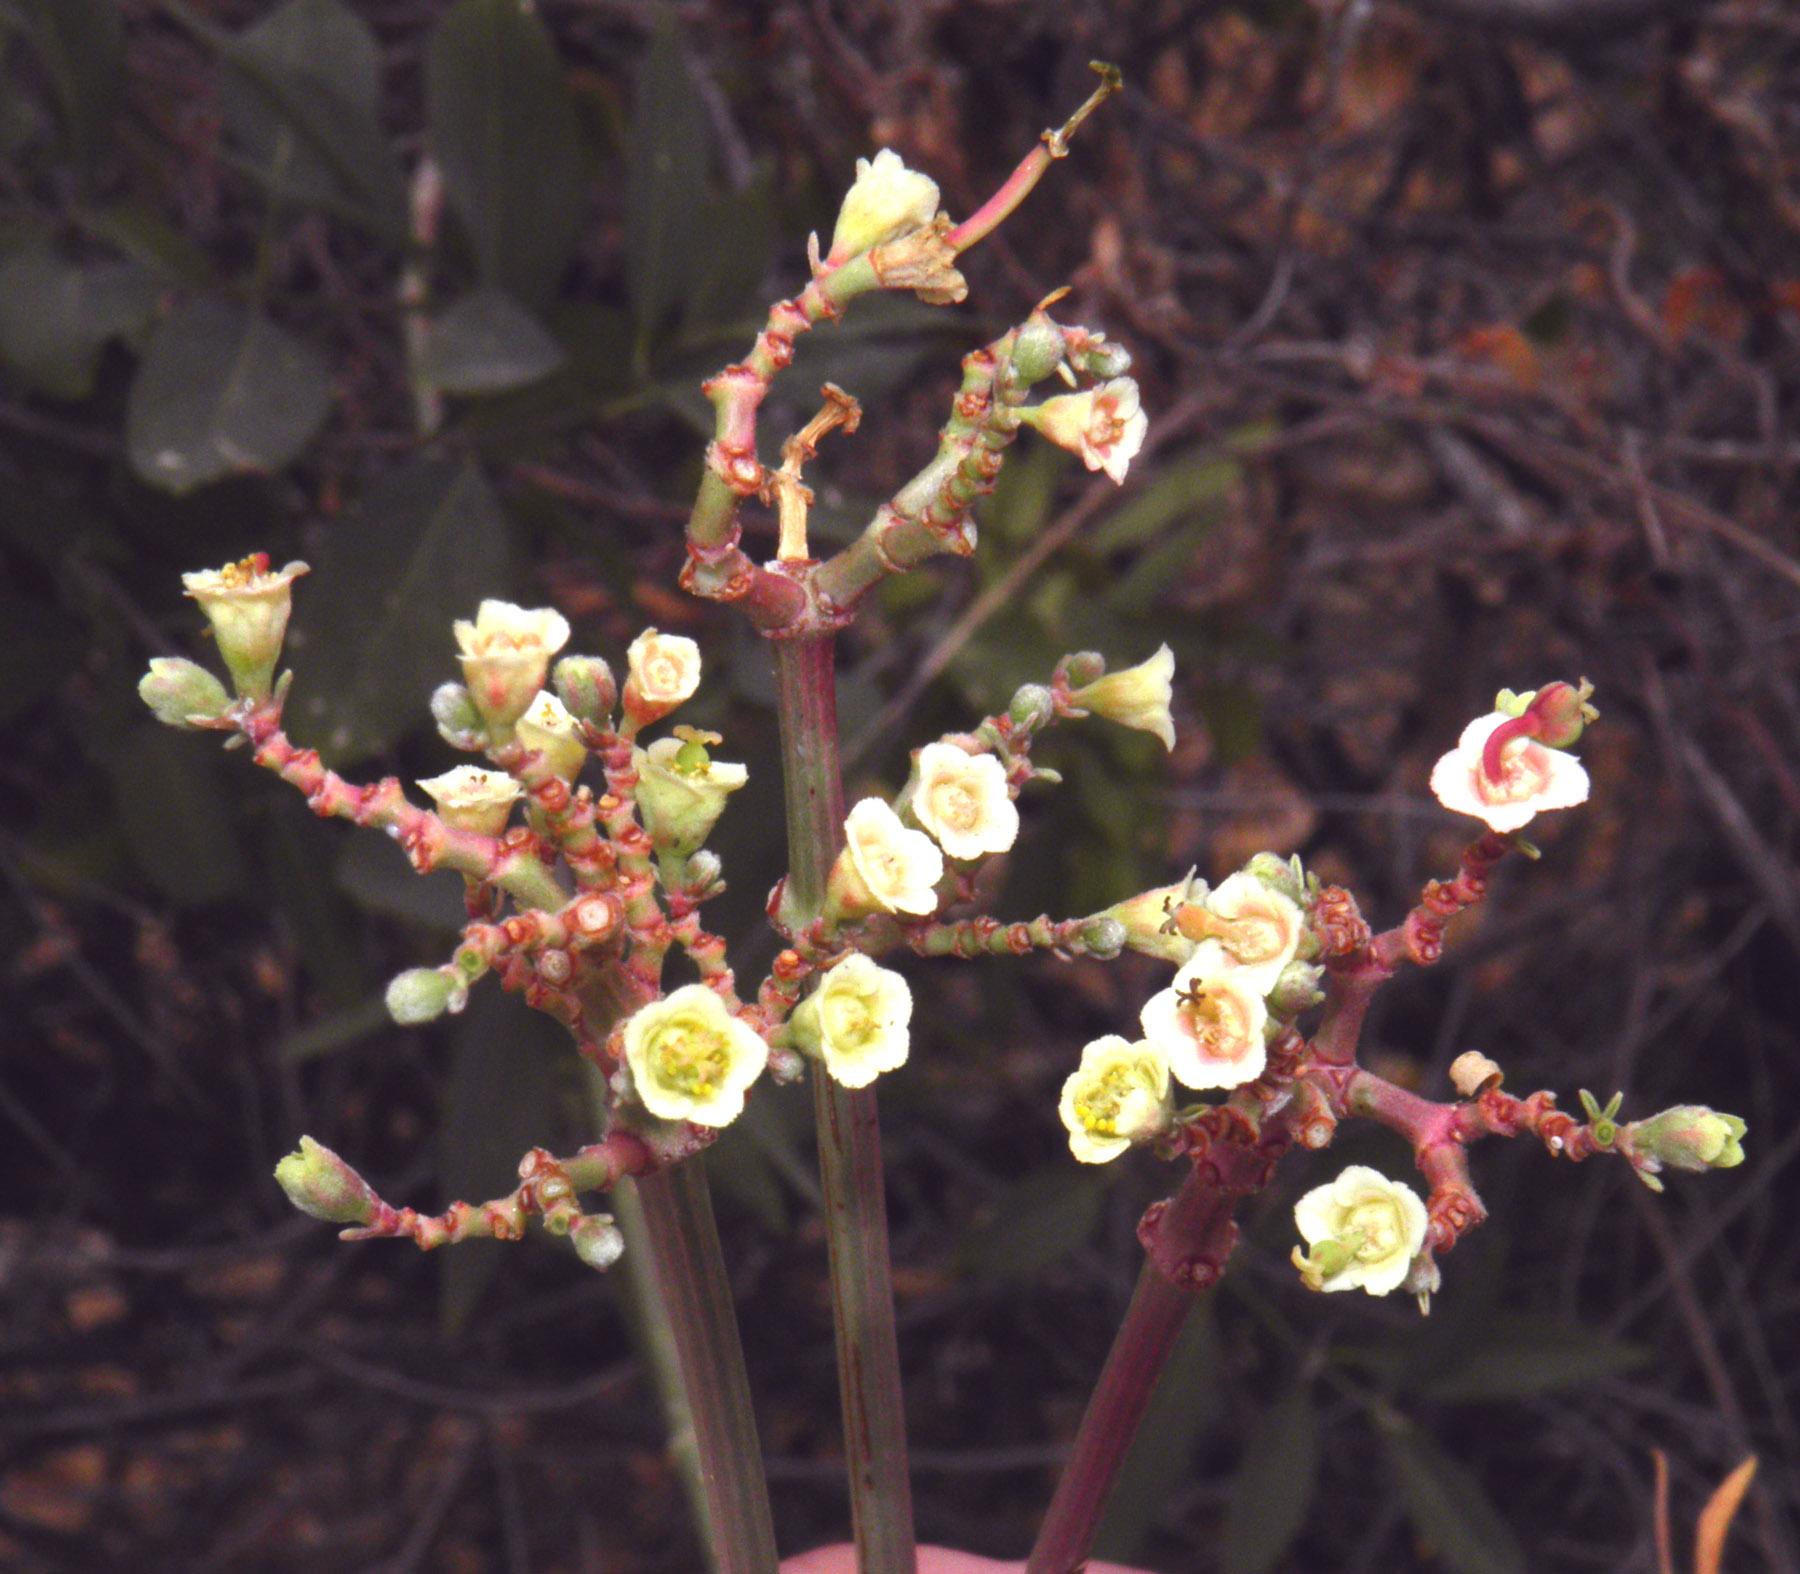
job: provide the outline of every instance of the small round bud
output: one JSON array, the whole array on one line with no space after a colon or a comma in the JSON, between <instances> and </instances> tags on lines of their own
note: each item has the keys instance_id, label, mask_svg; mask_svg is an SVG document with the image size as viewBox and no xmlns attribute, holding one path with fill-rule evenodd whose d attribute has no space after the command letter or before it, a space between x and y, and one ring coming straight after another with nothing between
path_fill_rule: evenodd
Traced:
<instances>
[{"instance_id":1,"label":"small round bud","mask_svg":"<svg viewBox=\"0 0 1800 1574\"><path fill-rule=\"evenodd\" d=\"M374 1216L377 1197L364 1180L337 1154L307 1136L301 1136L297 1150L279 1162L273 1174L294 1206L309 1215L322 1221L351 1225L366 1225Z\"/></svg>"},{"instance_id":2,"label":"small round bud","mask_svg":"<svg viewBox=\"0 0 1800 1574\"><path fill-rule=\"evenodd\" d=\"M1017 728L1033 732L1040 729L1053 719L1055 712L1053 697L1049 689L1040 684L1028 684L1021 687L1013 697L1008 710L1009 718Z\"/></svg>"},{"instance_id":3,"label":"small round bud","mask_svg":"<svg viewBox=\"0 0 1800 1574\"><path fill-rule=\"evenodd\" d=\"M464 751L474 751L483 747L486 739L485 726L466 687L460 683L446 682L433 691L430 701L430 709L440 735L451 747Z\"/></svg>"},{"instance_id":4,"label":"small round bud","mask_svg":"<svg viewBox=\"0 0 1800 1574\"><path fill-rule=\"evenodd\" d=\"M553 685L559 698L570 713L579 720L600 728L608 727L617 698L617 685L609 665L600 657L573 655L559 659L553 670Z\"/></svg>"},{"instance_id":5,"label":"small round bud","mask_svg":"<svg viewBox=\"0 0 1800 1574\"><path fill-rule=\"evenodd\" d=\"M1314 962L1290 961L1278 976L1275 984L1268 997L1268 1004L1272 1017L1291 1019L1321 1003L1325 997L1322 987L1323 968Z\"/></svg>"},{"instance_id":6,"label":"small round bud","mask_svg":"<svg viewBox=\"0 0 1800 1574\"><path fill-rule=\"evenodd\" d=\"M1488 1089L1500 1086L1504 1075L1499 1065L1485 1054L1471 1050L1458 1055L1449 1069L1450 1081L1464 1099L1472 1099Z\"/></svg>"},{"instance_id":7,"label":"small round bud","mask_svg":"<svg viewBox=\"0 0 1800 1574\"><path fill-rule=\"evenodd\" d=\"M1080 932L1082 947L1086 954L1100 960L1113 960L1123 951L1128 938L1126 926L1116 918L1103 914L1086 920Z\"/></svg>"},{"instance_id":8,"label":"small round bud","mask_svg":"<svg viewBox=\"0 0 1800 1574\"><path fill-rule=\"evenodd\" d=\"M220 680L204 668L184 658L151 658L148 671L138 685L138 695L164 725L186 730L199 723L215 720L230 706L231 700Z\"/></svg>"},{"instance_id":9,"label":"small round bud","mask_svg":"<svg viewBox=\"0 0 1800 1574\"><path fill-rule=\"evenodd\" d=\"M718 855L709 849L702 848L689 856L686 866L686 883L690 891L697 893L709 891L720 879L722 872L722 863Z\"/></svg>"},{"instance_id":10,"label":"small round bud","mask_svg":"<svg viewBox=\"0 0 1800 1574\"><path fill-rule=\"evenodd\" d=\"M1063 361L1065 354L1065 340L1061 329L1043 310L1035 310L1018 332L1012 355L1014 367L1021 378L1028 383L1035 383L1051 375Z\"/></svg>"},{"instance_id":11,"label":"small round bud","mask_svg":"<svg viewBox=\"0 0 1800 1574\"><path fill-rule=\"evenodd\" d=\"M391 981L386 992L386 1006L394 1022L403 1025L416 1025L430 1021L447 1012L454 1013L461 1010L467 999L466 988L439 969L417 968L400 973Z\"/></svg>"},{"instance_id":12,"label":"small round bud","mask_svg":"<svg viewBox=\"0 0 1800 1574\"><path fill-rule=\"evenodd\" d=\"M1084 687L1096 681L1106 673L1106 659L1101 653L1090 651L1081 651L1065 657L1062 664L1068 683L1073 687Z\"/></svg>"},{"instance_id":13,"label":"small round bud","mask_svg":"<svg viewBox=\"0 0 1800 1574\"><path fill-rule=\"evenodd\" d=\"M597 1271L604 1271L614 1264L623 1253L625 1244L623 1236L610 1215L588 1215L573 1224L569 1231L569 1238L582 1262Z\"/></svg>"}]
</instances>

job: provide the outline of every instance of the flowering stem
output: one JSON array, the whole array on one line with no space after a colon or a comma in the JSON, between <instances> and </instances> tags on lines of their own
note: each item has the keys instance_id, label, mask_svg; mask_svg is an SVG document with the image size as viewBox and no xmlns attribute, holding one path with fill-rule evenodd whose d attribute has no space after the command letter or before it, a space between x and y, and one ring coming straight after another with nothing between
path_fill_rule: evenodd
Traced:
<instances>
[{"instance_id":1,"label":"flowering stem","mask_svg":"<svg viewBox=\"0 0 1800 1574\"><path fill-rule=\"evenodd\" d=\"M652 1277L675 1348L691 1420L716 1569L722 1574L775 1574L778 1566L771 1512L740 1338L704 1171L698 1160L688 1160L640 1177L635 1184L642 1208Z\"/></svg>"},{"instance_id":2,"label":"flowering stem","mask_svg":"<svg viewBox=\"0 0 1800 1574\"><path fill-rule=\"evenodd\" d=\"M813 1081L853 1523L860 1574L912 1574L916 1560L902 1395L893 1304L878 1112L874 1088L845 1089L819 1069ZM823 902L827 874L838 851L844 817L835 704L835 640L827 635L773 641L790 851L786 908L803 922L817 914Z\"/></svg>"}]
</instances>

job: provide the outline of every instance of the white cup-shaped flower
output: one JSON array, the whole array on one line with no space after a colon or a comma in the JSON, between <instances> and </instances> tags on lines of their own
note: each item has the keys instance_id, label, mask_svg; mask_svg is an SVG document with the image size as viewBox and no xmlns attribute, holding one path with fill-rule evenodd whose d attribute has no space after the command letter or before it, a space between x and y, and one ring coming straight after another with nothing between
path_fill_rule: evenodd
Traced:
<instances>
[{"instance_id":1,"label":"white cup-shaped flower","mask_svg":"<svg viewBox=\"0 0 1800 1574\"><path fill-rule=\"evenodd\" d=\"M1095 388L1052 397L1020 411L1021 418L1052 442L1076 454L1090 471L1103 470L1116 484L1122 484L1130 463L1142 447L1147 431L1147 417L1142 410L1138 385L1131 377L1117 377Z\"/></svg>"},{"instance_id":2,"label":"white cup-shaped flower","mask_svg":"<svg viewBox=\"0 0 1800 1574\"><path fill-rule=\"evenodd\" d=\"M1183 915L1182 926L1189 934L1203 934L1193 964L1206 971L1233 969L1242 981L1267 996L1299 948L1303 934L1303 914L1292 900L1246 871L1232 875L1208 893L1197 912L1191 906Z\"/></svg>"},{"instance_id":3,"label":"white cup-shaped flower","mask_svg":"<svg viewBox=\"0 0 1800 1574\"><path fill-rule=\"evenodd\" d=\"M936 742L923 746L916 762L917 780L910 807L914 816L952 858L971 859L1008 850L1016 839L1020 823L1018 809L1009 793L1005 766L994 754L971 754L952 744Z\"/></svg>"},{"instance_id":4,"label":"white cup-shaped flower","mask_svg":"<svg viewBox=\"0 0 1800 1574\"><path fill-rule=\"evenodd\" d=\"M1070 702L1077 708L1135 730L1152 733L1171 751L1176 738L1171 712L1174 656L1166 643L1148 659L1134 666L1107 674L1071 693Z\"/></svg>"},{"instance_id":5,"label":"white cup-shaped flower","mask_svg":"<svg viewBox=\"0 0 1800 1574\"><path fill-rule=\"evenodd\" d=\"M472 701L489 726L504 729L516 721L544 685L549 662L570 638L568 621L554 609L527 609L498 599L484 599L474 620L458 619L453 625L466 685Z\"/></svg>"},{"instance_id":6,"label":"white cup-shaped flower","mask_svg":"<svg viewBox=\"0 0 1800 1574\"><path fill-rule=\"evenodd\" d=\"M1168 1129L1172 1113L1169 1061L1160 1048L1146 1041L1132 1043L1118 1035L1106 1035L1085 1045L1079 1067L1063 1083L1059 1109L1075 1159L1085 1163L1104 1163L1116 1158L1134 1144L1150 1141Z\"/></svg>"},{"instance_id":7,"label":"white cup-shaped flower","mask_svg":"<svg viewBox=\"0 0 1800 1574\"><path fill-rule=\"evenodd\" d=\"M664 634L654 628L646 628L628 647L628 674L622 699L627 713L642 728L660 719L693 695L699 686L702 659L696 642L683 636Z\"/></svg>"},{"instance_id":8,"label":"white cup-shaped flower","mask_svg":"<svg viewBox=\"0 0 1800 1574\"><path fill-rule=\"evenodd\" d=\"M854 917L878 911L928 917L938 906L936 887L944 874L943 857L936 844L924 832L906 827L886 801L871 797L857 802L845 820L846 845L831 872L830 906L839 916Z\"/></svg>"},{"instance_id":9,"label":"white cup-shaped flower","mask_svg":"<svg viewBox=\"0 0 1800 1574\"><path fill-rule=\"evenodd\" d=\"M197 601L208 619L238 696L256 701L266 698L270 692L291 610L293 580L309 571L308 565L297 561L271 572L266 553L257 553L219 569L182 574L185 593Z\"/></svg>"},{"instance_id":10,"label":"white cup-shaped flower","mask_svg":"<svg viewBox=\"0 0 1800 1574\"><path fill-rule=\"evenodd\" d=\"M1412 1188L1364 1165L1351 1165L1330 1183L1307 1192L1295 1206L1295 1221L1310 1250L1303 1255L1296 1247L1292 1258L1309 1288L1330 1293L1361 1288L1371 1295L1384 1295L1402 1286L1427 1237L1427 1207Z\"/></svg>"},{"instance_id":11,"label":"white cup-shaped flower","mask_svg":"<svg viewBox=\"0 0 1800 1574\"><path fill-rule=\"evenodd\" d=\"M550 769L565 781L572 781L582 769L587 753L578 722L557 697L548 691L539 691L516 721L517 741L527 749L541 753Z\"/></svg>"},{"instance_id":12,"label":"white cup-shaped flower","mask_svg":"<svg viewBox=\"0 0 1800 1574\"><path fill-rule=\"evenodd\" d=\"M742 1112L747 1090L762 1073L768 1058L768 1044L746 1023L732 1015L719 995L705 984L690 984L646 1005L628 1020L623 1031L625 1055L639 1100L650 1113L663 1119L684 1120L711 1127L726 1126Z\"/></svg>"},{"instance_id":13,"label":"white cup-shaped flower","mask_svg":"<svg viewBox=\"0 0 1800 1574\"><path fill-rule=\"evenodd\" d=\"M1587 771L1574 756L1528 737L1512 737L1501 746L1499 778L1490 777L1484 765L1484 752L1490 735L1513 718L1498 711L1472 721L1461 733L1457 746L1438 760L1430 776L1431 791L1445 808L1483 820L1494 832L1519 831L1541 811L1577 806L1587 800L1590 785Z\"/></svg>"},{"instance_id":14,"label":"white cup-shaped flower","mask_svg":"<svg viewBox=\"0 0 1800 1574\"><path fill-rule=\"evenodd\" d=\"M908 1058L912 995L905 979L860 953L851 953L826 972L817 989L800 1003L791 1020L796 1039L809 1052L821 1059L831 1077L845 1087L860 1088L869 1085L878 1075L899 1068Z\"/></svg>"},{"instance_id":15,"label":"white cup-shaped flower","mask_svg":"<svg viewBox=\"0 0 1800 1574\"><path fill-rule=\"evenodd\" d=\"M506 774L465 764L457 766L433 778L421 779L417 783L436 803L439 816L450 828L490 836L499 835L506 825L513 807L523 790L518 782Z\"/></svg>"},{"instance_id":16,"label":"white cup-shaped flower","mask_svg":"<svg viewBox=\"0 0 1800 1574\"><path fill-rule=\"evenodd\" d=\"M855 181L843 201L834 230L826 265L835 266L863 252L931 224L939 208L939 187L930 177L908 168L896 152L883 148L871 159L857 159Z\"/></svg>"},{"instance_id":17,"label":"white cup-shaped flower","mask_svg":"<svg viewBox=\"0 0 1800 1574\"><path fill-rule=\"evenodd\" d=\"M633 754L634 768L639 772L638 802L646 830L659 850L685 858L702 846L725 809L728 796L746 783L748 772L744 765L713 760L705 743L718 741L718 734L699 734L677 727L677 733L690 733L688 737L661 738Z\"/></svg>"},{"instance_id":18,"label":"white cup-shaped flower","mask_svg":"<svg viewBox=\"0 0 1800 1574\"><path fill-rule=\"evenodd\" d=\"M1190 1089L1232 1088L1254 1080L1266 1067L1265 1027L1268 1014L1262 991L1237 968L1212 969L1205 966L1209 959L1199 954L1177 972L1170 988L1151 996L1139 1016L1146 1040L1167 1057L1174 1078Z\"/></svg>"}]
</instances>

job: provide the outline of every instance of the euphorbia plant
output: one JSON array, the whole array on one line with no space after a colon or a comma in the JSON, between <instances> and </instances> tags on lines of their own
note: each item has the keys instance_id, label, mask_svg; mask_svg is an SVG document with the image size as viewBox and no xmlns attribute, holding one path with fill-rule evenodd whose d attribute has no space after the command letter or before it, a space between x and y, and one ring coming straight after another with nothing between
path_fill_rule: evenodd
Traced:
<instances>
[{"instance_id":1,"label":"euphorbia plant","mask_svg":"<svg viewBox=\"0 0 1800 1574\"><path fill-rule=\"evenodd\" d=\"M768 642L776 673L789 863L767 906L783 945L766 976L744 989L703 909L724 887L709 837L750 768L715 757L721 737L680 725L648 740L699 688L701 655L693 641L647 628L628 649L622 685L602 657L563 653L572 631L560 613L488 601L451 631L463 679L437 687L430 706L446 744L482 758L418 783L437 808L418 807L395 779L353 786L283 730L289 679L274 677L299 563L274 573L260 555L187 581L211 624L235 693L191 661L157 659L140 690L160 720L222 733L304 793L312 809L389 832L421 872L448 867L465 877L468 921L449 959L395 978L387 1002L401 1023L458 1011L486 974L564 1024L603 1088L596 1141L562 1158L533 1148L510 1195L425 1216L382 1199L349 1164L307 1136L276 1171L293 1202L357 1239L405 1236L426 1248L476 1237L519 1239L533 1218L598 1269L620 1256L622 1233L583 1197L633 1182L643 1201L646 1252L692 1408L714 1558L725 1570L772 1571L776 1542L721 1253L697 1156L740 1114L764 1077L813 1085L859 1566L887 1574L916 1564L883 1197L877 1086L907 1062L913 993L882 959L900 951L947 959L1043 950L1105 962L1132 948L1175 968L1143 1004L1135 1031L1095 1039L1068 1072L1059 1107L1074 1161L1099 1165L1143 1146L1184 1175L1139 1226L1148 1261L1028 1564L1038 1574L1064 1574L1083 1565L1109 1488L1192 1301L1225 1271L1241 1200L1266 1186L1284 1157L1329 1146L1341 1121L1361 1116L1400 1132L1412 1146L1425 1191L1361 1164L1324 1179L1299 1200L1294 1264L1311 1290L1433 1294L1441 1256L1485 1216L1466 1157L1477 1138L1530 1135L1569 1160L1614 1153L1654 1188L1659 1170L1739 1163L1743 1122L1691 1105L1628 1124L1584 1091L1579 1121L1547 1091L1516 1098L1485 1056L1458 1060L1453 1098L1427 1099L1359 1064L1359 1034L1373 995L1402 968L1436 962L1448 919L1477 902L1535 814L1582 803L1589 781L1570 750L1594 716L1587 687L1558 681L1499 701L1436 766L1431 786L1445 806L1486 822L1450 880L1429 882L1401 924L1376 933L1349 892L1269 853L1209 888L1191 876L1085 916L1006 921L983 910L981 870L1020 834L1020 796L1056 784L1033 750L1047 729L1093 717L1174 741L1172 659L1166 648L1123 670L1078 651L967 731L921 742L901 789L845 807L836 734L835 643L875 586L936 556L976 550L973 511L1026 426L1122 483L1148 429L1126 352L1097 332L1057 320L1052 296L1011 332L970 354L934 459L832 557L810 555L805 465L824 436L859 424L856 401L828 384L820 411L765 465L758 410L801 335L879 289L952 304L967 292L955 261L1021 202L1117 77L1105 69L1101 88L1063 129L1048 134L986 205L959 224L940 211L937 186L886 150L864 162L804 290L775 305L748 355L706 383L717 426L687 530L685 589L735 606ZM742 546L738 512L753 497L778 513L778 556L759 563ZM698 981L672 986L665 969L679 951ZM1069 391L1033 398L1053 378Z\"/></svg>"}]
</instances>

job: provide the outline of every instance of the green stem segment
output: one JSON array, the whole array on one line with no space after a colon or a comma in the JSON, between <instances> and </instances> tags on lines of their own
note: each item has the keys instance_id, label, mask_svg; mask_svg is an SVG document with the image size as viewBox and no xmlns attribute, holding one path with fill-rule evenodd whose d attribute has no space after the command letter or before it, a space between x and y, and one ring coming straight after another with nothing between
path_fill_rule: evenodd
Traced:
<instances>
[{"instance_id":1,"label":"green stem segment","mask_svg":"<svg viewBox=\"0 0 1800 1574\"><path fill-rule=\"evenodd\" d=\"M778 1559L761 1453L734 1309L703 1167L695 1158L644 1175L635 1182L656 1291L673 1338L690 1415L713 1546L714 1566L721 1574L778 1574Z\"/></svg>"},{"instance_id":2,"label":"green stem segment","mask_svg":"<svg viewBox=\"0 0 1800 1574\"><path fill-rule=\"evenodd\" d=\"M916 1559L904 1415L893 1304L878 1111L874 1089L843 1089L821 1070L814 1074L815 1111L826 1218L845 1441L855 1538L860 1574L914 1574ZM834 640L830 635L773 641L789 835L788 912L812 918L822 906L827 875L839 849L844 815L835 705Z\"/></svg>"}]
</instances>

